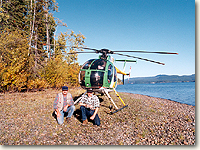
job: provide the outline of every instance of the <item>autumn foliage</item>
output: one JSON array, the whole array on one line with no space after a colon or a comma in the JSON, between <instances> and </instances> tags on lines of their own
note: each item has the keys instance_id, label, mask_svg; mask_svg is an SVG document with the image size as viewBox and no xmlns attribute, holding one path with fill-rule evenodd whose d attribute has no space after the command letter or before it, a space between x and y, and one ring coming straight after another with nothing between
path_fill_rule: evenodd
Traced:
<instances>
[{"instance_id":1,"label":"autumn foliage","mask_svg":"<svg viewBox=\"0 0 200 150\"><path fill-rule=\"evenodd\" d=\"M68 52L74 52L73 46L78 46L83 45L85 37L81 33L75 34L73 30L68 30L68 32L56 34L56 27L60 25L65 26L67 25L61 22L58 18L54 18L52 12L57 10L57 6L55 0L29 0L25 1L19 0L2 0L0 11L0 60L0 92L9 91L23 91L48 88L59 88L64 85L73 86L78 86L78 75L80 66L77 62L77 54L69 55Z\"/></svg>"}]
</instances>

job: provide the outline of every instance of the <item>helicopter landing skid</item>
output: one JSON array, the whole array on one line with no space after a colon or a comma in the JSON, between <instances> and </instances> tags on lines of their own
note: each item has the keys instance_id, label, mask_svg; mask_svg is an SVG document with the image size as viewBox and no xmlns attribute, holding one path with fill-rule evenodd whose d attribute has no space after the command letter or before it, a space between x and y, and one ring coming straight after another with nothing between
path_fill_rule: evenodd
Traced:
<instances>
[{"instance_id":1,"label":"helicopter landing skid","mask_svg":"<svg viewBox=\"0 0 200 150\"><path fill-rule=\"evenodd\" d=\"M110 114L113 114L125 108L126 107L128 107L128 105L125 105L125 104L119 95L114 88L113 90L119 99L120 99L124 106L122 108L118 108L113 100L106 89L103 90L103 91L106 96L110 99L114 106L115 106L116 110L113 112L110 111Z\"/></svg>"},{"instance_id":2,"label":"helicopter landing skid","mask_svg":"<svg viewBox=\"0 0 200 150\"><path fill-rule=\"evenodd\" d=\"M113 114L125 108L126 107L128 107L128 105L125 105L125 106L119 109L114 111L115 112L110 112L110 114Z\"/></svg>"},{"instance_id":3,"label":"helicopter landing skid","mask_svg":"<svg viewBox=\"0 0 200 150\"><path fill-rule=\"evenodd\" d=\"M82 97L79 97L74 103L75 106L76 104L77 103L81 100ZM83 95L85 95L87 93L85 92Z\"/></svg>"}]
</instances>

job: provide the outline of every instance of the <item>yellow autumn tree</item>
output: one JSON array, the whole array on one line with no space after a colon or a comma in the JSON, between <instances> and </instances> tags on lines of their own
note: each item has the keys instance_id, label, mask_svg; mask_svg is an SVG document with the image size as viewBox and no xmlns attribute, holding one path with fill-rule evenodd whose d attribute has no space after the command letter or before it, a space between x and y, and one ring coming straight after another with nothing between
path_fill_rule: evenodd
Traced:
<instances>
[{"instance_id":1,"label":"yellow autumn tree","mask_svg":"<svg viewBox=\"0 0 200 150\"><path fill-rule=\"evenodd\" d=\"M85 37L80 33L76 35L72 30L68 33L66 32L59 35L57 40L56 43L55 51L53 52L53 56L51 60L48 61L46 66L45 66L43 71L41 72L41 76L46 79L46 80L50 86L50 87L59 88L64 85L73 86L77 86L79 85L78 80L78 76L80 68L79 64L77 62L77 54L68 54L76 51L73 47L74 46L78 46L83 45ZM66 44L72 46L67 48Z\"/></svg>"},{"instance_id":2,"label":"yellow autumn tree","mask_svg":"<svg viewBox=\"0 0 200 150\"><path fill-rule=\"evenodd\" d=\"M45 72L42 73L42 77L44 77L47 81L50 86L54 88L58 88L64 85L67 79L67 68L68 68L66 63L60 58L54 58L56 59L52 59L48 62L43 71Z\"/></svg>"},{"instance_id":3,"label":"yellow autumn tree","mask_svg":"<svg viewBox=\"0 0 200 150\"><path fill-rule=\"evenodd\" d=\"M16 90L20 91L24 88L26 87L27 80L29 75L28 71L27 71L30 66L29 67L28 47L28 43L27 39L20 30L10 31L9 29L5 29L7 30L2 31L0 37L0 56L1 54L0 61L0 76L1 90L10 90L14 91Z\"/></svg>"},{"instance_id":4,"label":"yellow autumn tree","mask_svg":"<svg viewBox=\"0 0 200 150\"><path fill-rule=\"evenodd\" d=\"M78 77L79 72L80 68L80 65L77 63L73 64L72 64L68 66L67 80L68 84L69 82L71 86L79 86Z\"/></svg>"}]
</instances>

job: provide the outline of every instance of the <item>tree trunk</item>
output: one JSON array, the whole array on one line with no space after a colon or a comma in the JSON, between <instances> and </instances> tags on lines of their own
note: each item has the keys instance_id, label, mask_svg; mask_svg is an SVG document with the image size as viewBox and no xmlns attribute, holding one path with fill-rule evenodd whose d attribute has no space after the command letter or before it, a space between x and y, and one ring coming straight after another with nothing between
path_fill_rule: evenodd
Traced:
<instances>
[{"instance_id":1,"label":"tree trunk","mask_svg":"<svg viewBox=\"0 0 200 150\"><path fill-rule=\"evenodd\" d=\"M37 32L37 26L35 29L36 33L35 34L35 67L37 71L37 65L38 57L37 44L38 37Z\"/></svg>"},{"instance_id":2,"label":"tree trunk","mask_svg":"<svg viewBox=\"0 0 200 150\"><path fill-rule=\"evenodd\" d=\"M33 20L32 24L30 20L30 29L31 33L30 37L29 46L28 54L29 56L31 52L29 51L31 51L32 39L34 30L35 20L35 14L36 8L36 4L35 0L34 1L34 12L33 16ZM32 13L32 0L31 1L31 15ZM31 27L31 23L32 25L32 30Z\"/></svg>"},{"instance_id":3,"label":"tree trunk","mask_svg":"<svg viewBox=\"0 0 200 150\"><path fill-rule=\"evenodd\" d=\"M50 45L49 33L48 20L48 0L46 0L45 3L45 7L46 15L45 13L46 19L46 33L47 43L46 41L47 48L47 52L49 56L49 59L51 59Z\"/></svg>"}]
</instances>

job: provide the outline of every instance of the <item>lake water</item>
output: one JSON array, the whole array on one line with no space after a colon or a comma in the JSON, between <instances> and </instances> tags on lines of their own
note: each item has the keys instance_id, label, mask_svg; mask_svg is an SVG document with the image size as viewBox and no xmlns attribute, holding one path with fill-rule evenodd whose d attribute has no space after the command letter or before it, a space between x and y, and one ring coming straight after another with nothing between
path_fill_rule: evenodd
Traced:
<instances>
[{"instance_id":1,"label":"lake water","mask_svg":"<svg viewBox=\"0 0 200 150\"><path fill-rule=\"evenodd\" d=\"M195 82L187 82L183 83L165 83L147 84L134 84L118 85L116 89L119 92L124 92L138 94L147 95L149 96L162 98L167 99L186 104L195 106Z\"/></svg>"}]
</instances>

